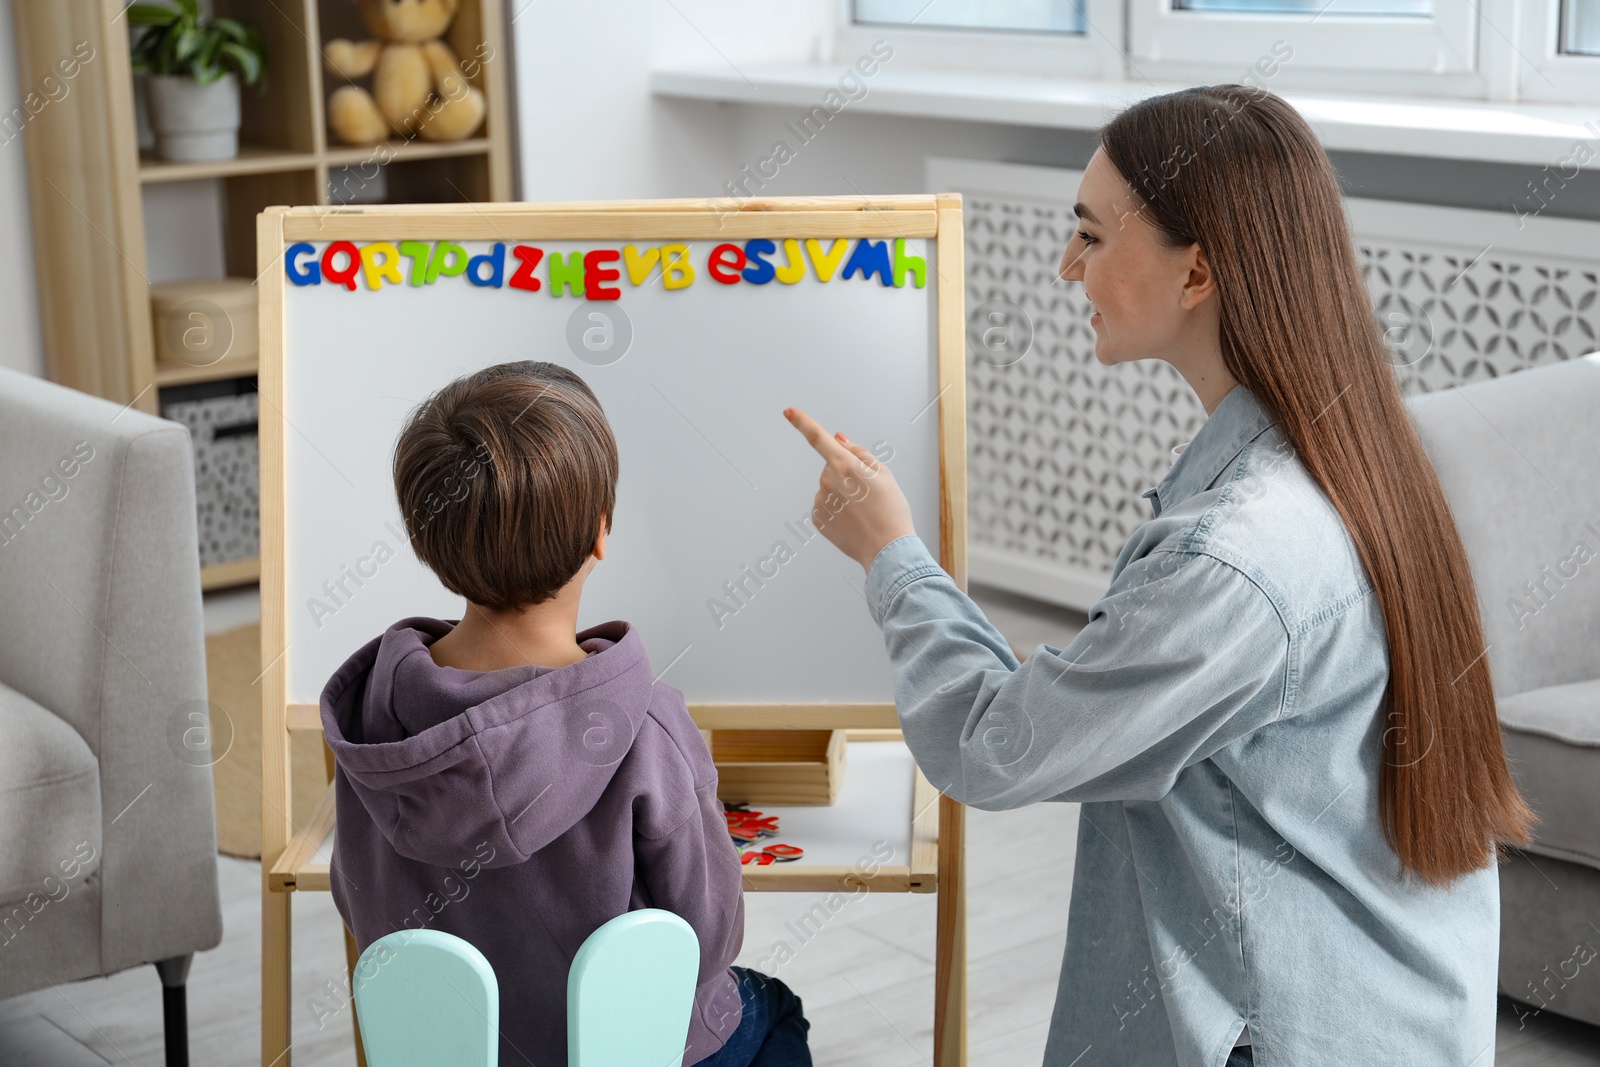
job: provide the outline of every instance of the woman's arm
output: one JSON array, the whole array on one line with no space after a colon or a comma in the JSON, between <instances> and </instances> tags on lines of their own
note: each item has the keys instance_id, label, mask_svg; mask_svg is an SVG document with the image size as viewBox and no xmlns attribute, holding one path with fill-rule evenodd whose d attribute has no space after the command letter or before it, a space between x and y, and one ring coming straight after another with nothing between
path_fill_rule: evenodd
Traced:
<instances>
[{"instance_id":1,"label":"woman's arm","mask_svg":"<svg viewBox=\"0 0 1600 1067\"><path fill-rule=\"evenodd\" d=\"M1042 644L1020 665L1003 637L912 535L892 540L870 564L865 592L874 618L882 628L896 677L896 703L906 741L930 782L956 799L979 808L1003 809L1045 800L1157 799L1169 791L1179 771L1283 713L1287 693L1288 633L1270 599L1240 571L1207 554L1159 549L1126 565L1090 612L1087 627L1064 649Z\"/></svg>"}]
</instances>

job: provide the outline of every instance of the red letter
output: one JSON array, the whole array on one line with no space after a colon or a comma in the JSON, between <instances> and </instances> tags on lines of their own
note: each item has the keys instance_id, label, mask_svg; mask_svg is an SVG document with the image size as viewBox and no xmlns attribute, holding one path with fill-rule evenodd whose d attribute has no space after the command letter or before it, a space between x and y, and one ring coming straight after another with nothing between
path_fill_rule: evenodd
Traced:
<instances>
[{"instance_id":1,"label":"red letter","mask_svg":"<svg viewBox=\"0 0 1600 1067\"><path fill-rule=\"evenodd\" d=\"M539 291L542 282L533 275L534 269L542 259L543 253L541 249L524 245L516 245L513 249L513 253L520 263L508 283L511 287L533 292Z\"/></svg>"},{"instance_id":2,"label":"red letter","mask_svg":"<svg viewBox=\"0 0 1600 1067\"><path fill-rule=\"evenodd\" d=\"M741 280L741 271L747 266L747 258L743 249L736 244L724 243L717 246L711 251L707 266L708 271L715 280L724 284L735 284ZM733 257L731 261L726 258L729 254Z\"/></svg>"},{"instance_id":3,"label":"red letter","mask_svg":"<svg viewBox=\"0 0 1600 1067\"><path fill-rule=\"evenodd\" d=\"M585 296L590 300L618 300L620 296L620 288L613 286L603 286L599 283L620 280L619 268L601 268L600 264L617 262L620 258L620 252L614 249L589 251L584 257L585 278L584 285Z\"/></svg>"},{"instance_id":4,"label":"red letter","mask_svg":"<svg viewBox=\"0 0 1600 1067\"><path fill-rule=\"evenodd\" d=\"M354 292L357 288L356 277L360 264L360 254L355 244L346 240L331 243L324 252L321 263L323 277L331 282L344 285L348 289ZM336 270L333 265L333 258L338 251L347 254L348 266L342 270Z\"/></svg>"}]
</instances>

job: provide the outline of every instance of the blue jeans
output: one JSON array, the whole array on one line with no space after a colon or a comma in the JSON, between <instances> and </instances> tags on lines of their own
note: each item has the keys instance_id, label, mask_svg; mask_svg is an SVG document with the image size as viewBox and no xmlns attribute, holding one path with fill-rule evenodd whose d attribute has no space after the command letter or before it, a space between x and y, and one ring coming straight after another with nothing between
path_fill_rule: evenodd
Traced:
<instances>
[{"instance_id":1,"label":"blue jeans","mask_svg":"<svg viewBox=\"0 0 1600 1067\"><path fill-rule=\"evenodd\" d=\"M807 1043L809 1024L802 1014L802 1002L780 979L734 965L731 969L737 978L742 1004L742 1019L721 1049L696 1063L693 1067L811 1067L812 1061Z\"/></svg>"},{"instance_id":2,"label":"blue jeans","mask_svg":"<svg viewBox=\"0 0 1600 1067\"><path fill-rule=\"evenodd\" d=\"M1253 1067L1253 1054L1251 1046L1242 1046L1234 1049L1223 1067Z\"/></svg>"}]
</instances>

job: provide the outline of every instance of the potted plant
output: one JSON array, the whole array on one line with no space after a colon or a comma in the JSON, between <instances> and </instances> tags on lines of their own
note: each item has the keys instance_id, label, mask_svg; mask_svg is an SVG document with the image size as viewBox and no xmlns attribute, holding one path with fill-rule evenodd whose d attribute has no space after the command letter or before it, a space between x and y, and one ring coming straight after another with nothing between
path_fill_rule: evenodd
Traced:
<instances>
[{"instance_id":1,"label":"potted plant","mask_svg":"<svg viewBox=\"0 0 1600 1067\"><path fill-rule=\"evenodd\" d=\"M126 9L130 25L144 30L132 46L133 72L147 76L147 97L158 158L183 162L228 159L237 155L240 118L239 83L263 85L265 53L259 31L228 18L201 19L198 0L174 0L175 6L135 2Z\"/></svg>"}]
</instances>

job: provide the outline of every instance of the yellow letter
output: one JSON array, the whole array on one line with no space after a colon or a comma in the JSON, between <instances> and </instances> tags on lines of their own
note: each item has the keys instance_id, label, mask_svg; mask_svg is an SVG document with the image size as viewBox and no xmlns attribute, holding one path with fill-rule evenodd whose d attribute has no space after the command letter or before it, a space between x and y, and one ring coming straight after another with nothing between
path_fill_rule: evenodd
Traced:
<instances>
[{"instance_id":1,"label":"yellow letter","mask_svg":"<svg viewBox=\"0 0 1600 1067\"><path fill-rule=\"evenodd\" d=\"M393 284L403 284L403 277L399 267L400 254L396 246L390 242L375 242L361 246L360 253L368 288L374 290L381 288L382 280L386 279ZM376 260L376 256L381 253L385 258L380 262Z\"/></svg>"},{"instance_id":2,"label":"yellow letter","mask_svg":"<svg viewBox=\"0 0 1600 1067\"><path fill-rule=\"evenodd\" d=\"M649 248L641 255L633 245L625 245L623 251L625 264L631 283L636 287L643 284L655 267L660 257L660 250L656 248Z\"/></svg>"},{"instance_id":3,"label":"yellow letter","mask_svg":"<svg viewBox=\"0 0 1600 1067\"><path fill-rule=\"evenodd\" d=\"M805 261L798 239L785 239L782 244L786 258L786 266L775 268L775 276L782 284L794 284L803 278L805 274Z\"/></svg>"},{"instance_id":4,"label":"yellow letter","mask_svg":"<svg viewBox=\"0 0 1600 1067\"><path fill-rule=\"evenodd\" d=\"M694 280L695 272L690 261L689 250L685 244L669 244L661 247L660 253L663 258L662 281L665 289L672 290L688 287Z\"/></svg>"},{"instance_id":5,"label":"yellow letter","mask_svg":"<svg viewBox=\"0 0 1600 1067\"><path fill-rule=\"evenodd\" d=\"M847 239L838 239L834 241L830 251L824 255L820 243L815 239L807 239L805 243L819 281L825 282L830 281L847 251L849 243Z\"/></svg>"}]
</instances>

